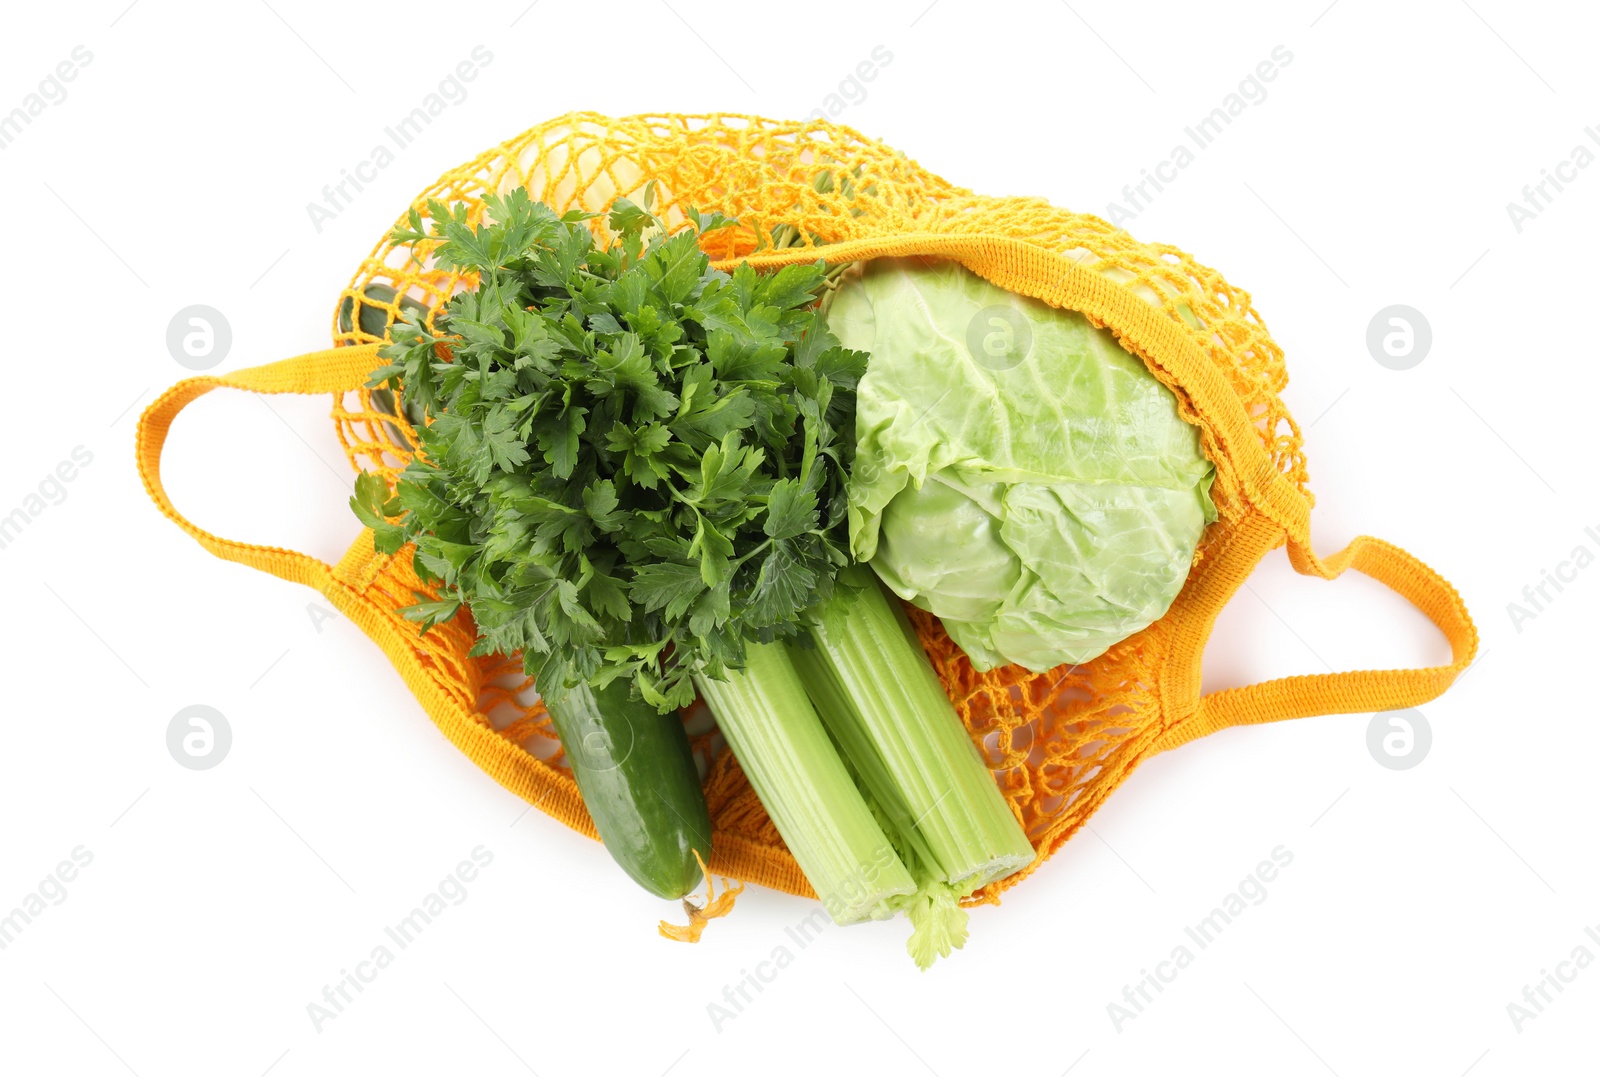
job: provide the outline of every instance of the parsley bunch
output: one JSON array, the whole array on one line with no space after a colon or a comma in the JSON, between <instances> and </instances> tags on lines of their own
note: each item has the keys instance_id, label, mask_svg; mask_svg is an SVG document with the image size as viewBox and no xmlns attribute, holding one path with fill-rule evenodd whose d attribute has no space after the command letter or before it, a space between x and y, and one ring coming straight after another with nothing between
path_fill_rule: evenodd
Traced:
<instances>
[{"instance_id":1,"label":"parsley bunch","mask_svg":"<svg viewBox=\"0 0 1600 1077\"><path fill-rule=\"evenodd\" d=\"M721 677L744 664L745 644L795 635L808 610L828 601L838 569L848 563L844 485L852 457L855 390L868 356L842 348L813 307L825 284L825 263L792 265L765 276L743 263L731 274L712 268L698 235L735 223L719 214L690 213L691 226L671 235L645 205L618 198L607 219L617 242L601 250L582 212L560 216L519 189L504 197L489 195L487 221L469 225L465 207L430 203L431 232L416 211L394 237L451 269L477 275L477 287L452 297L430 333L412 314L396 325L370 386L403 387L404 401L427 414L418 456L404 469L393 495L379 475L362 475L351 505L385 553L414 541L416 571L439 590L405 611L425 631L469 606L480 633L474 654L522 652L525 669L544 692L631 676L645 699L664 710L694 700L693 674Z\"/></svg>"}]
</instances>

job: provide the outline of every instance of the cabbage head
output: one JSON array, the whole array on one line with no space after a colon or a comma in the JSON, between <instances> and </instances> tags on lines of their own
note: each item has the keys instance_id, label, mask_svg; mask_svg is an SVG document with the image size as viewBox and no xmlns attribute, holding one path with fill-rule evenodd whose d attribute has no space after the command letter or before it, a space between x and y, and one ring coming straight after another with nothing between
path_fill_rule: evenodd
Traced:
<instances>
[{"instance_id":1,"label":"cabbage head","mask_svg":"<svg viewBox=\"0 0 1600 1077\"><path fill-rule=\"evenodd\" d=\"M1180 418L1175 397L1106 330L1093 327L1084 316L1005 291L953 262L878 258L844 281L827 311L828 324L846 348L869 351L871 358L857 395L857 449L848 493L851 551L900 596L937 615L979 671L1014 662L1035 671L1088 661L1163 616L1183 585L1205 524L1216 518L1209 492L1214 470L1200 449L1198 429Z\"/></svg>"}]
</instances>

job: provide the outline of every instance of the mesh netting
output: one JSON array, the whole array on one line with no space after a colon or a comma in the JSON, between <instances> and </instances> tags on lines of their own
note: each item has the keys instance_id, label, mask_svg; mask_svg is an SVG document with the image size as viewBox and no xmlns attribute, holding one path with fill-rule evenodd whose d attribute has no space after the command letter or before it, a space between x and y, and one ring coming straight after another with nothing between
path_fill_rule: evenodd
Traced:
<instances>
[{"instance_id":1,"label":"mesh netting","mask_svg":"<svg viewBox=\"0 0 1600 1077\"><path fill-rule=\"evenodd\" d=\"M1097 217L1064 211L1036 198L990 198L953 186L881 143L827 122L789 123L736 115L607 117L579 113L544 124L446 174L413 203L426 220L428 199L468 206L469 220L481 220L484 194L521 186L556 210L604 210L619 194L639 201L653 180L658 208L670 226L681 225L688 207L736 216L741 227L710 233L703 242L714 259L750 258L758 265L848 251L851 258L937 247L930 237L1004 237L1050 253L1057 268L1076 264L1160 310L1204 354L1242 405L1272 473L1309 502L1300 434L1278 395L1287 381L1282 356L1245 294L1174 247L1142 243ZM1066 841L1170 727L1157 688L1174 646L1172 613L1091 663L1036 675L1015 666L977 673L933 617L913 608L911 615L946 689L1039 852L1035 866ZM519 788L537 805L550 790L575 788L545 714L514 659L468 657L475 631L465 614L416 641L417 657L437 687L521 751ZM719 872L803 893L806 886L750 786L702 714L686 716L705 775L705 791L715 831L712 867ZM335 312L336 344L377 342L404 308L436 310L455 292L473 284L386 240L363 263ZM393 477L409 457L415 434L390 395L361 390L336 397L333 416L351 465ZM1250 505L1251 481L1189 391L1148 355L1141 356L1173 391L1219 471L1213 493L1221 516L1202 540L1189 590ZM339 569L390 609L411 604L420 587L407 556L374 557L368 540ZM993 900L1025 871L975 894L970 901ZM591 224L602 242L608 238L599 218ZM593 834L587 819L566 820ZM1042 298L1050 289L1033 275Z\"/></svg>"}]
</instances>

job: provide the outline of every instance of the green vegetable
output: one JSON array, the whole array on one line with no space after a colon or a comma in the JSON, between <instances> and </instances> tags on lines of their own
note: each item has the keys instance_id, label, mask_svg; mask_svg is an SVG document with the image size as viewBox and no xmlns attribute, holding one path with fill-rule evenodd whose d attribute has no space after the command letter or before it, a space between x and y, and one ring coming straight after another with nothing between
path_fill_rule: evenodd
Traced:
<instances>
[{"instance_id":1,"label":"green vegetable","mask_svg":"<svg viewBox=\"0 0 1600 1077\"><path fill-rule=\"evenodd\" d=\"M873 574L862 566L842 571L835 596L812 630L809 646L794 642L786 647L819 715L852 766L913 881L915 893L888 899L889 909L906 911L914 929L906 949L923 969L965 942L967 915L957 902L981 886L1019 870L1034 860L1033 849L961 723L899 605L888 600Z\"/></svg>"},{"instance_id":2,"label":"green vegetable","mask_svg":"<svg viewBox=\"0 0 1600 1077\"><path fill-rule=\"evenodd\" d=\"M882 259L838 288L826 318L845 346L872 351L872 363L859 385L856 458L849 493L851 547L898 595L936 614L979 671L1010 662L1038 671L1088 661L1163 615L1186 580L1203 527L1216 516L1208 493L1214 470L1201 451L1197 428L1180 419L1175 398L1140 361L1080 315L1006 292L954 263Z\"/></svg>"},{"instance_id":3,"label":"green vegetable","mask_svg":"<svg viewBox=\"0 0 1600 1077\"><path fill-rule=\"evenodd\" d=\"M840 925L891 916L896 900L912 896L918 889L809 702L803 681L783 646L758 644L748 647L745 671L722 680L702 676L698 684L743 770L831 918Z\"/></svg>"},{"instance_id":4,"label":"green vegetable","mask_svg":"<svg viewBox=\"0 0 1600 1077\"><path fill-rule=\"evenodd\" d=\"M688 705L695 698L691 675L719 676L743 663L746 638L767 641L798 632L801 613L830 594L835 566L845 563L843 490L853 389L867 357L840 348L811 307L825 277L821 264L791 266L765 277L744 264L731 275L710 269L697 232L727 225L723 217L694 214L697 228L643 242L643 231L659 224L646 210L620 198L608 217L621 239L608 250L597 249L583 213L559 217L518 189L505 198L488 196L493 225L470 226L463 207L431 206L435 232L425 234L418 214L396 238L431 246L438 265L481 274L479 288L454 297L440 317L448 337L431 334L410 316L395 327L373 386L403 381L405 398L434 419L418 431L424 452L402 474L394 524L368 517L383 551L415 540L418 572L441 583L447 599L412 611L426 627L470 603L486 654L522 651L526 670L547 697L577 683L630 678L657 707ZM449 346L454 361L439 361L438 344Z\"/></svg>"},{"instance_id":5,"label":"green vegetable","mask_svg":"<svg viewBox=\"0 0 1600 1077\"><path fill-rule=\"evenodd\" d=\"M397 296L395 289L383 283L373 282L363 286L359 320L353 319L354 300L352 296L345 296L339 310L339 332L349 334L357 324L361 332L369 336L382 339L387 337L391 320L401 320L393 316L392 308L397 309L402 317L408 315L418 323L424 322L429 312L427 305L409 296Z\"/></svg>"},{"instance_id":6,"label":"green vegetable","mask_svg":"<svg viewBox=\"0 0 1600 1077\"><path fill-rule=\"evenodd\" d=\"M825 616L813 626L811 646L789 645L789 650L820 716L861 775L865 787L890 820L895 833L908 841L928 875L961 896L1032 863L1033 849L964 728L900 605L887 599L874 575L864 567L853 567L840 574L840 586Z\"/></svg>"},{"instance_id":7,"label":"green vegetable","mask_svg":"<svg viewBox=\"0 0 1600 1077\"><path fill-rule=\"evenodd\" d=\"M662 714L650 705L631 698L627 682L615 682L597 690L582 684L547 703L552 723L564 748L583 800L608 851L636 882L657 896L675 900L696 890L702 873L694 853L709 859L712 828L683 723L676 713Z\"/></svg>"},{"instance_id":8,"label":"green vegetable","mask_svg":"<svg viewBox=\"0 0 1600 1077\"><path fill-rule=\"evenodd\" d=\"M393 308L420 324L425 323L429 310L426 305L409 296L398 296L394 288L374 281L363 287L359 318L353 317L355 305L353 297L346 295L340 306L338 317L339 333L349 334L357 324L363 334L381 339L388 337ZM368 394L374 407L384 414L397 417L401 414L393 393L387 388L371 388ZM397 446L409 450L413 448L409 438L399 425L385 422L385 426ZM420 408L407 408L404 414L413 427L421 426L424 420Z\"/></svg>"},{"instance_id":9,"label":"green vegetable","mask_svg":"<svg viewBox=\"0 0 1600 1077\"><path fill-rule=\"evenodd\" d=\"M869 570L844 569L833 595L812 620L809 640L748 646L745 668L716 679L700 675L695 681L762 803L832 919L842 925L906 912L914 928L906 949L922 969L965 943L967 916L958 899L1031 863L1034 851L977 753L901 611L890 604Z\"/></svg>"}]
</instances>

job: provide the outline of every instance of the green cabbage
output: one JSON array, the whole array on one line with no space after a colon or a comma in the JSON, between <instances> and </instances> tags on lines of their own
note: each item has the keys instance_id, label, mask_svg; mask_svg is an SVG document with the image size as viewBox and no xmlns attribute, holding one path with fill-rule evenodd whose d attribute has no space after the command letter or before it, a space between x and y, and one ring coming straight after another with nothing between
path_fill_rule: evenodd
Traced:
<instances>
[{"instance_id":1,"label":"green cabbage","mask_svg":"<svg viewBox=\"0 0 1600 1077\"><path fill-rule=\"evenodd\" d=\"M845 347L872 355L857 395L857 450L848 494L851 547L898 595L935 614L980 671L1013 662L1035 671L1089 661L1163 615L1183 585L1204 526L1216 516L1208 491L1215 471L1200 449L1198 429L1180 419L1174 395L1108 333L1080 315L1002 290L955 263L880 258L841 285L827 314L829 326Z\"/></svg>"}]
</instances>

